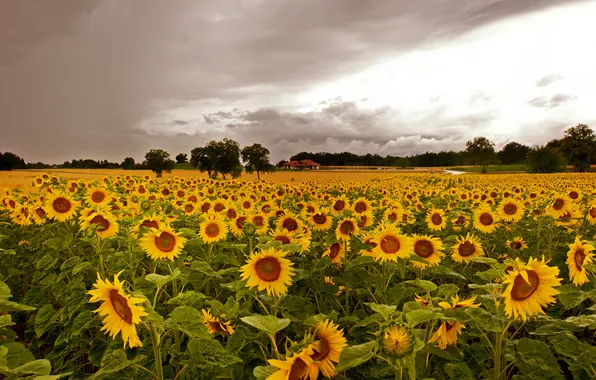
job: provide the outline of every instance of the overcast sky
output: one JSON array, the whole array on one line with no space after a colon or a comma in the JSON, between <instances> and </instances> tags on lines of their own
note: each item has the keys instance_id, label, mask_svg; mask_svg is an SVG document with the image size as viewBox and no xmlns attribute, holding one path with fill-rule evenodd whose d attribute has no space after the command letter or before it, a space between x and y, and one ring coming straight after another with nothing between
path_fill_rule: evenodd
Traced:
<instances>
[{"instance_id":1,"label":"overcast sky","mask_svg":"<svg viewBox=\"0 0 596 380\"><path fill-rule=\"evenodd\" d=\"M300 151L320 151L408 155L427 151L460 150L470 138L481 135L491 138L499 147L511 140L533 145L561 136L564 129L582 122L596 128L596 0L170 0L1 0L0 9L0 151L13 151L27 160L58 163L75 158L107 159L120 162L128 155L140 161L150 148L162 148L174 155L228 136L243 145L259 142L268 147L275 162Z\"/></svg>"}]
</instances>

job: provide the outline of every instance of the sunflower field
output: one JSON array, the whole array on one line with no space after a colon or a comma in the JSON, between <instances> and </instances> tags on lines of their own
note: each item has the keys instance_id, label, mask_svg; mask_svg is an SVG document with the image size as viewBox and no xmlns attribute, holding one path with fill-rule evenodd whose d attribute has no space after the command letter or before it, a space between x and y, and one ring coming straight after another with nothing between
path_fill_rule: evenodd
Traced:
<instances>
[{"instance_id":1,"label":"sunflower field","mask_svg":"<svg viewBox=\"0 0 596 380\"><path fill-rule=\"evenodd\" d=\"M125 175L94 180L63 179L46 173L35 178L30 189L2 191L0 202L0 378L49 380L60 379L324 379L596 379L596 299L594 251L596 228L596 176L590 174L466 176L416 174L388 175L365 181L310 181L294 183L219 181L196 177L158 179Z\"/></svg>"}]
</instances>

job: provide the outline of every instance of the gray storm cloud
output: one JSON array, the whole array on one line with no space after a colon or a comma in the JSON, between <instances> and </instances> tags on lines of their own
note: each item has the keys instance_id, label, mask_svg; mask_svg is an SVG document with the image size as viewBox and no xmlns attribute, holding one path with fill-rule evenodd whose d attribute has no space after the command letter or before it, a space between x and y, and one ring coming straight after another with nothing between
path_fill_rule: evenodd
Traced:
<instances>
[{"instance_id":1,"label":"gray storm cloud","mask_svg":"<svg viewBox=\"0 0 596 380\"><path fill-rule=\"evenodd\" d=\"M472 131L478 120L490 119L490 115L470 115L467 120L441 120L427 123L434 128L447 128L435 140L405 126L391 129L395 110L360 111L354 104L337 102L315 115L289 112L267 108L267 104L255 104L251 110L242 111L245 119L238 123L235 115L225 122L229 107L207 114L198 106L193 121L165 116L172 105L204 104L213 99L222 104L262 99L346 74L367 66L380 55L402 51L426 44L432 45L490 22L570 1L542 0L465 0L453 2L330 0L201 0L157 0L103 1L55 0L37 1L5 0L0 3L0 124L2 131L0 151L12 151L31 161L59 162L76 158L121 160L127 155L138 159L151 148L161 147L175 154L212 139L236 136L242 144L263 140L279 155L290 148L298 150L315 146L332 151L350 149L360 153L381 148L388 153L408 148L403 153L425 150L433 144L441 149L460 146L465 127ZM148 131L146 127L153 120L160 120ZM428 134L437 133L429 127Z\"/></svg>"}]
</instances>

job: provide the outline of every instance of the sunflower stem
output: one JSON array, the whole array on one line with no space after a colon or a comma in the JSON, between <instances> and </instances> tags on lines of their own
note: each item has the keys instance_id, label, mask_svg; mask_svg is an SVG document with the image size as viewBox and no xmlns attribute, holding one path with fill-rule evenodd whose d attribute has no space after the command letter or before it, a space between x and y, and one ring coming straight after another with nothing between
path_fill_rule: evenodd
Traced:
<instances>
[{"instance_id":1,"label":"sunflower stem","mask_svg":"<svg viewBox=\"0 0 596 380\"><path fill-rule=\"evenodd\" d=\"M155 326L149 321L149 330L151 338L154 356L154 360L155 370L157 380L164 380L163 373L163 369L160 346L160 338L158 334Z\"/></svg>"},{"instance_id":2,"label":"sunflower stem","mask_svg":"<svg viewBox=\"0 0 596 380\"><path fill-rule=\"evenodd\" d=\"M271 351L271 355L275 357L278 360L280 360L280 356L278 348L276 343L275 334L269 334L269 337L272 343Z\"/></svg>"},{"instance_id":3,"label":"sunflower stem","mask_svg":"<svg viewBox=\"0 0 596 380\"><path fill-rule=\"evenodd\" d=\"M349 282L345 281L344 289L345 297L345 310L346 316L350 316L349 301L349 290L348 283ZM345 261L344 272L346 268L347 270L348 264L348 241L344 239L344 253Z\"/></svg>"},{"instance_id":4,"label":"sunflower stem","mask_svg":"<svg viewBox=\"0 0 596 380\"><path fill-rule=\"evenodd\" d=\"M175 331L174 333L175 349L175 353L176 357L180 354L181 339L180 335L180 331ZM173 278L172 283L172 298L176 297L178 295L178 291L177 280ZM180 365L178 362L178 358L176 358L175 370L175 373L179 374L180 372ZM169 272L173 273L171 267ZM178 376L177 374L176 377Z\"/></svg>"},{"instance_id":5,"label":"sunflower stem","mask_svg":"<svg viewBox=\"0 0 596 380\"><path fill-rule=\"evenodd\" d=\"M502 369L501 357L502 353L501 352L502 346L503 334L498 332L495 335L494 354L494 379L497 380L501 379Z\"/></svg>"}]
</instances>

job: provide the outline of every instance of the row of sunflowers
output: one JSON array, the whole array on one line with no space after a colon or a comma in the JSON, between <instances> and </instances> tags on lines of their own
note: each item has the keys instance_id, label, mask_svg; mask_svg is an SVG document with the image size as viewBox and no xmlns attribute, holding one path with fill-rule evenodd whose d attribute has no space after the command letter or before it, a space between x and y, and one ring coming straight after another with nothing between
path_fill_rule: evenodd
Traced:
<instances>
[{"instance_id":1,"label":"row of sunflowers","mask_svg":"<svg viewBox=\"0 0 596 380\"><path fill-rule=\"evenodd\" d=\"M596 379L596 294L593 238L596 232L596 176L589 174L540 175L458 176L419 174L387 175L364 182L324 181L287 184L174 177L161 180L131 176L106 177L99 181L67 180L46 173L34 179L30 191L10 190L0 196L0 373L9 378L198 379L316 379L320 378L379 379Z\"/></svg>"}]
</instances>

